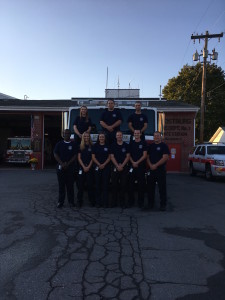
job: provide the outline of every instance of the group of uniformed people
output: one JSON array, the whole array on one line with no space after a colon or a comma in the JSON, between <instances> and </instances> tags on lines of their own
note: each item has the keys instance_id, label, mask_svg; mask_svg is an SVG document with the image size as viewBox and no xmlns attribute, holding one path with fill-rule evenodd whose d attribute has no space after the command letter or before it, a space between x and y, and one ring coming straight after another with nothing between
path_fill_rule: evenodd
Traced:
<instances>
[{"instance_id":1,"label":"group of uniformed people","mask_svg":"<svg viewBox=\"0 0 225 300\"><path fill-rule=\"evenodd\" d=\"M141 102L137 101L135 104L135 112L128 117L128 125L131 131L132 136L129 145L123 141L123 134L120 130L120 125L123 120L120 111L114 107L115 104L113 100L108 100L107 103L108 108L103 113L100 120L103 131L98 134L98 138L96 143L92 144L90 133L91 129L91 121L88 115L87 107L83 106L80 109L80 115L74 120L74 127L75 137L74 141L70 141L70 132L67 128L65 131L64 139L56 144L54 151L54 156L58 163L57 168L57 172L59 187L59 197L57 207L59 208L63 207L66 192L70 206L75 206L81 207L83 203L83 196L85 184L86 184L90 205L98 207L114 207L119 205L123 208L130 207L135 204L135 183L137 183L138 205L140 208L144 208L144 197L147 186L148 200L148 208L153 210L155 201L155 190L156 182L158 183L160 198L160 210L166 210L167 201L166 182L166 163L169 157L169 150L166 144L161 141L161 134L157 130L154 134L154 142L148 146L145 140L144 133L147 127L148 119L141 111ZM74 201L74 176L75 172L78 192L76 206ZM109 196L109 185L111 188L111 199ZM146 168L147 170L147 181L146 178Z\"/></svg>"}]
</instances>

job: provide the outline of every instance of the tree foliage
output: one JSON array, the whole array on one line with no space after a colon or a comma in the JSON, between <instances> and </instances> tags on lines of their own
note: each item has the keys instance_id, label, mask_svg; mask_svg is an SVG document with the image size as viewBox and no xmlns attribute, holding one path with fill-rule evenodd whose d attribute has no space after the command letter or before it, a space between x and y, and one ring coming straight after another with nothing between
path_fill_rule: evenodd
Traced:
<instances>
[{"instance_id":1,"label":"tree foliage","mask_svg":"<svg viewBox=\"0 0 225 300\"><path fill-rule=\"evenodd\" d=\"M206 90L205 113L205 121L204 140L208 140L215 132L220 126L225 126L225 74L221 67L218 67L214 64L207 64L206 71ZM199 107L200 109L201 103L202 73L202 67L200 62L194 66L185 65L181 70L177 77L170 78L167 84L164 88L162 92L164 97L169 100L177 100L191 104ZM196 118L196 138L198 139L199 135L200 117L200 110Z\"/></svg>"}]
</instances>

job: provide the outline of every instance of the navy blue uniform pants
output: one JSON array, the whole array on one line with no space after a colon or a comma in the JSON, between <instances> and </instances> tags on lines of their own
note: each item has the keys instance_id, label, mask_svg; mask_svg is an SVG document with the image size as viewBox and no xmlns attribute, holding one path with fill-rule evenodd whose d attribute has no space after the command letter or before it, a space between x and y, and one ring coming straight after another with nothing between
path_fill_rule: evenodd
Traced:
<instances>
[{"instance_id":1,"label":"navy blue uniform pants","mask_svg":"<svg viewBox=\"0 0 225 300\"><path fill-rule=\"evenodd\" d=\"M153 171L150 171L150 175L148 176L147 177L147 182L148 200L149 206L154 207L155 201L155 193L156 181L158 184L158 186L160 198L160 205L165 207L167 203L167 196L166 177L166 170L164 169L157 169Z\"/></svg>"},{"instance_id":2,"label":"navy blue uniform pants","mask_svg":"<svg viewBox=\"0 0 225 300\"><path fill-rule=\"evenodd\" d=\"M77 199L80 205L83 201L83 196L85 184L85 182L87 183L87 187L88 197L90 204L93 205L95 204L94 189L94 181L93 183L94 176L93 171L92 169L87 172L84 172L82 169L82 173L77 175L77 189L78 187Z\"/></svg>"},{"instance_id":3,"label":"navy blue uniform pants","mask_svg":"<svg viewBox=\"0 0 225 300\"><path fill-rule=\"evenodd\" d=\"M64 204L66 192L67 194L67 198L69 203L74 203L74 179L75 177L74 172L74 167L70 166L65 170L61 170L57 169L57 175L59 187L59 197L58 202L62 204Z\"/></svg>"},{"instance_id":4,"label":"navy blue uniform pants","mask_svg":"<svg viewBox=\"0 0 225 300\"><path fill-rule=\"evenodd\" d=\"M139 165L137 168L133 168L133 170L131 174L129 171L129 204L130 206L134 205L135 201L134 195L135 191L135 181L137 181L138 199L138 205L140 208L143 204L144 206L144 197L146 184L145 181L145 164L141 164L143 165Z\"/></svg>"},{"instance_id":5,"label":"navy blue uniform pants","mask_svg":"<svg viewBox=\"0 0 225 300\"><path fill-rule=\"evenodd\" d=\"M95 194L96 200L96 204L102 206L100 205L108 206L108 197L109 181L110 171L110 167L108 164L104 169L100 170L100 169L94 171L95 173L95 189L96 193Z\"/></svg>"},{"instance_id":6,"label":"navy blue uniform pants","mask_svg":"<svg viewBox=\"0 0 225 300\"><path fill-rule=\"evenodd\" d=\"M120 171L115 170L115 167L113 167L111 175L112 191L112 206L117 206L118 198L122 206L126 204L126 192L128 180L128 168L126 165L123 170L119 172Z\"/></svg>"}]
</instances>

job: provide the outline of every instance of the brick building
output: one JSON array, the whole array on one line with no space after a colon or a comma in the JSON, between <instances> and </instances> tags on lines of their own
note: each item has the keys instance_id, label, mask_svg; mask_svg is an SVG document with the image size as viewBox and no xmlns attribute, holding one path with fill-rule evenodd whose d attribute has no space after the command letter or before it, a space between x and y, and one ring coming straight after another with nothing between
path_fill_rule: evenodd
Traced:
<instances>
[{"instance_id":1,"label":"brick building","mask_svg":"<svg viewBox=\"0 0 225 300\"><path fill-rule=\"evenodd\" d=\"M61 133L64 114L69 112L70 108L76 105L78 100L83 101L88 100L89 102L99 100L106 103L106 98L73 98L70 100L21 100L10 97L5 97L0 95L0 145L1 143L0 153L6 151L7 146L6 143L7 137L18 136L32 136L34 156L38 158L39 163L38 167L41 169L45 168L48 164L55 164L54 159L52 155L52 151L55 144L61 137ZM195 142L195 118L198 111L198 107L177 101L168 101L164 99L152 98L137 98L138 101L148 101L150 106L157 110L157 117L158 129L163 133L165 142L168 144L171 151L171 157L168 163L168 171L175 171L184 172L188 170L187 158L190 150L193 146ZM125 101L128 98L123 98L113 100Z\"/></svg>"}]
</instances>

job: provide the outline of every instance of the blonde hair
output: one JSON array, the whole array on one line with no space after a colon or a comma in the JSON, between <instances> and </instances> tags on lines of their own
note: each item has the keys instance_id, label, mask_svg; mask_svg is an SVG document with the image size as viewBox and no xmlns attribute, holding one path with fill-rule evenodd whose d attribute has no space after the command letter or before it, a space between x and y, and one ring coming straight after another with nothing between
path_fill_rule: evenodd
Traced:
<instances>
[{"instance_id":1,"label":"blonde hair","mask_svg":"<svg viewBox=\"0 0 225 300\"><path fill-rule=\"evenodd\" d=\"M81 151L85 149L85 144L84 135L87 134L89 137L89 146L93 145L92 144L92 142L91 138L90 133L86 131L86 132L85 131L82 135L80 146L80 149Z\"/></svg>"},{"instance_id":2,"label":"blonde hair","mask_svg":"<svg viewBox=\"0 0 225 300\"><path fill-rule=\"evenodd\" d=\"M82 117L81 112L81 108L85 108L86 110L86 114L85 121L88 122L88 110L87 106L83 105L80 107L80 119Z\"/></svg>"}]
</instances>

